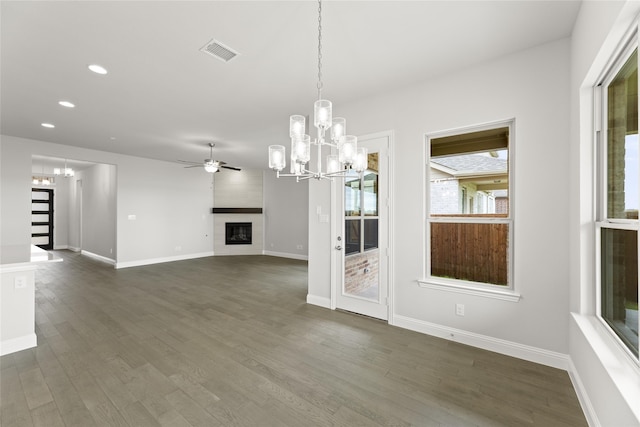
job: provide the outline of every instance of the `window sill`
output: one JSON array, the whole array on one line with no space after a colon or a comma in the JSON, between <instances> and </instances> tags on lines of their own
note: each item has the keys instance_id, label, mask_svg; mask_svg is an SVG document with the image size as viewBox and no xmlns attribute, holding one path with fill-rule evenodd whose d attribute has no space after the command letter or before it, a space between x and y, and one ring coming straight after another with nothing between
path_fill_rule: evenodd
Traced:
<instances>
[{"instance_id":1,"label":"window sill","mask_svg":"<svg viewBox=\"0 0 640 427\"><path fill-rule=\"evenodd\" d=\"M449 292L465 294L513 302L519 302L521 295L511 290L504 290L492 289L449 283L437 283L433 281L428 281L424 279L417 280L419 287Z\"/></svg>"},{"instance_id":2,"label":"window sill","mask_svg":"<svg viewBox=\"0 0 640 427\"><path fill-rule=\"evenodd\" d=\"M611 382L637 420L640 420L640 408L637 403L640 399L640 362L632 357L630 353L617 338L614 333L602 319L592 315L574 313L570 313L575 324L593 353L594 360L589 352L585 352L581 348L579 353L570 354L575 374L598 384L602 383L600 377L603 373ZM587 395L586 391L582 389L582 394ZM575 365L581 368L579 372Z\"/></svg>"}]
</instances>

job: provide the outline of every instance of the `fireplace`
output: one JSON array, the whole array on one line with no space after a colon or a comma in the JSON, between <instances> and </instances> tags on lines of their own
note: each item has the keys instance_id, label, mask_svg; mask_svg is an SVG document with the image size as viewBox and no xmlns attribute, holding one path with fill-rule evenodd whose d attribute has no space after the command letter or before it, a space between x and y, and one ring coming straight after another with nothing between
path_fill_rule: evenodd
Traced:
<instances>
[{"instance_id":1,"label":"fireplace","mask_svg":"<svg viewBox=\"0 0 640 427\"><path fill-rule=\"evenodd\" d=\"M252 245L252 222L225 222L225 245Z\"/></svg>"}]
</instances>

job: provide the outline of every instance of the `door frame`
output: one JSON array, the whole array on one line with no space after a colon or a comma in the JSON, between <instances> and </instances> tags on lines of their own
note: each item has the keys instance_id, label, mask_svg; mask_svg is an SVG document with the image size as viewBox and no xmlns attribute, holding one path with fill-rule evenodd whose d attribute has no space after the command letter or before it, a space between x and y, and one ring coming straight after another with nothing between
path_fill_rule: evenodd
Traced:
<instances>
[{"instance_id":1,"label":"door frame","mask_svg":"<svg viewBox=\"0 0 640 427\"><path fill-rule=\"evenodd\" d=\"M394 134L391 130L358 136L358 140L369 140L387 137L387 184L388 188L386 201L379 202L384 203L387 217L387 247L386 254L381 253L380 256L385 258L387 263L387 324L394 325L394 307L393 264L393 230L394 226L393 213L393 156ZM330 309L335 310L337 306L337 296L342 288L342 278L343 270L339 268L338 261L334 247L337 236L342 234L342 223L344 219L344 213L339 210L338 198L341 194L342 179L334 179L331 183L330 199L331 205L331 221L330 225L331 235L330 257L331 275Z\"/></svg>"}]
</instances>

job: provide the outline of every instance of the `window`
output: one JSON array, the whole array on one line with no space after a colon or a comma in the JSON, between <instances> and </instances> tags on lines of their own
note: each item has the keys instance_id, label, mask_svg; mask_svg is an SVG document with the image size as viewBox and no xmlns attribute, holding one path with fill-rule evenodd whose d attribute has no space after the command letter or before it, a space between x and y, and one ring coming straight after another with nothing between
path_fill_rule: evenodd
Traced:
<instances>
[{"instance_id":1,"label":"window","mask_svg":"<svg viewBox=\"0 0 640 427\"><path fill-rule=\"evenodd\" d=\"M637 42L633 42L610 70L596 89L597 110L602 112L602 118L597 135L598 147L597 194L598 206L596 228L598 282L598 314L628 351L638 359L638 216L640 182L638 142L638 71Z\"/></svg>"},{"instance_id":2,"label":"window","mask_svg":"<svg viewBox=\"0 0 640 427\"><path fill-rule=\"evenodd\" d=\"M378 247L378 183L377 160L378 153L369 153L368 161L370 168L363 173L361 178L358 173L352 172L345 179L345 249L346 255L360 253Z\"/></svg>"},{"instance_id":3,"label":"window","mask_svg":"<svg viewBox=\"0 0 640 427\"><path fill-rule=\"evenodd\" d=\"M511 186L513 170L510 160L510 140L513 125L510 121L458 132L427 136L427 197L426 282L440 284L460 285L467 287L512 290L512 231Z\"/></svg>"}]
</instances>

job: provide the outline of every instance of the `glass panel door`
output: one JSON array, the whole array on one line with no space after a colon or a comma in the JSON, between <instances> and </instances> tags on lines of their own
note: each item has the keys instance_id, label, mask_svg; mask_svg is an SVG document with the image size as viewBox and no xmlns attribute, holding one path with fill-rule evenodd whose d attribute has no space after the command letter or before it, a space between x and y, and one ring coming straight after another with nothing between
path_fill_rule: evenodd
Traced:
<instances>
[{"instance_id":1,"label":"glass panel door","mask_svg":"<svg viewBox=\"0 0 640 427\"><path fill-rule=\"evenodd\" d=\"M336 307L378 318L387 319L387 273L388 269L386 252L387 244L387 211L380 208L380 200L387 197L387 168L388 160L385 154L390 139L386 136L368 140L360 140L359 144L369 149L368 168L362 175L354 172L344 179L341 189L337 195L339 209L336 213L343 218L339 227L336 249L337 265L340 271L337 275Z\"/></svg>"},{"instance_id":2,"label":"glass panel door","mask_svg":"<svg viewBox=\"0 0 640 427\"><path fill-rule=\"evenodd\" d=\"M378 212L378 171L374 169L369 169L361 175L354 172L345 180L344 203L345 226L344 285L343 292L351 296L379 301L379 275L378 220L377 216ZM369 167L377 167L377 161L378 153L369 153Z\"/></svg>"}]
</instances>

